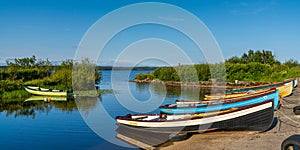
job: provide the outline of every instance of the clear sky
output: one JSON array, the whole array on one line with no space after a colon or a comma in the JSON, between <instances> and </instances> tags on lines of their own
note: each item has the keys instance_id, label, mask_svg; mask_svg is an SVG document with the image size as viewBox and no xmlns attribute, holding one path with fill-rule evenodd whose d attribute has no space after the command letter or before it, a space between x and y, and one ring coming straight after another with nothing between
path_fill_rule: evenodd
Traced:
<instances>
[{"instance_id":1,"label":"clear sky","mask_svg":"<svg viewBox=\"0 0 300 150\"><path fill-rule=\"evenodd\" d=\"M106 14L118 8L126 5L146 1L130 0L29 0L0 0L0 63L4 63L6 59L18 57L29 57L33 55L43 59L48 58L52 61L59 61L74 58L77 47L81 39L87 30L100 18ZM289 1L279 0L259 0L255 1L223 0L161 0L155 2L162 2L172 4L180 7L192 13L201 19L210 30L218 42L225 59L234 56L240 56L249 49L258 50L264 49L273 51L278 59L282 62L289 59L293 59L300 60L300 1L294 0ZM115 37L115 43L108 46L104 57L100 62L106 65L111 64L122 48L126 47L128 43L145 38L162 38L175 43L181 43L182 47L188 49L192 49L194 45L187 43L185 46L185 37L173 30L161 26L145 25L131 28L127 30ZM128 37L126 41L118 40L123 37ZM193 53L187 50L188 55L193 55ZM132 34L138 32L139 34Z\"/></svg>"}]
</instances>

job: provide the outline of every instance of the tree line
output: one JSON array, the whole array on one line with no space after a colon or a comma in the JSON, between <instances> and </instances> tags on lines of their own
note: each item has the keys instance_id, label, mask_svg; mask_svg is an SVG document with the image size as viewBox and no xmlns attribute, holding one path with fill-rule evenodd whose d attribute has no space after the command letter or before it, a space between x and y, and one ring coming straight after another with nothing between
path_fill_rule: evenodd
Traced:
<instances>
[{"instance_id":1,"label":"tree line","mask_svg":"<svg viewBox=\"0 0 300 150\"><path fill-rule=\"evenodd\" d=\"M300 66L297 60L291 59L283 63L280 63L272 52L268 50L256 50L258 51L249 50L248 52L243 54L241 57L235 56L228 59L224 63L214 64L199 64L182 66L168 67L164 67L155 69L153 73L139 74L136 77L136 79L141 80L151 80L158 79L164 81L188 82L205 81L210 81L213 79L219 81L235 82L235 80L246 81L274 82L281 81L287 78L292 78L300 76Z\"/></svg>"}]
</instances>

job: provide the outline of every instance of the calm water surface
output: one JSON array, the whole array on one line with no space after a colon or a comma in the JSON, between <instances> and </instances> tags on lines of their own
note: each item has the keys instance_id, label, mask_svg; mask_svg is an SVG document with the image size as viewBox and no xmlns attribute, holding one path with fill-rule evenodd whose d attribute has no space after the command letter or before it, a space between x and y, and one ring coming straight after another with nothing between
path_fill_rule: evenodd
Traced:
<instances>
[{"instance_id":1,"label":"calm water surface","mask_svg":"<svg viewBox=\"0 0 300 150\"><path fill-rule=\"evenodd\" d=\"M0 149L8 150L19 149L73 149L138 149L136 148L128 148L112 144L101 138L88 127L79 112L74 101L64 102L55 102L47 103L35 101L33 102L0 102ZM197 95L192 89L182 90L176 88L166 89L167 93L164 92L165 88L160 85L154 85L130 83L128 82L128 78L133 79L137 73L141 73L150 72L145 70L131 71L130 76L126 76L126 71L115 71L116 76L112 86L111 71L102 71L102 80L100 85L101 89L114 89L117 93L103 95L85 107L84 112L88 113L97 111L95 105L101 104L113 119L114 118L119 115L124 115L130 113L137 113L122 106L118 100L119 96L126 100L131 98L127 93L131 93L133 97L142 102L146 101L150 98L155 99L163 99L161 105L169 103L174 103L175 100L180 98L185 99L197 99ZM129 145L116 138L116 130L110 133L113 140L117 140L125 145L129 146ZM151 113L155 113L159 112L157 108L149 112ZM118 127L113 123L114 128ZM129 92L124 89L129 89Z\"/></svg>"}]
</instances>

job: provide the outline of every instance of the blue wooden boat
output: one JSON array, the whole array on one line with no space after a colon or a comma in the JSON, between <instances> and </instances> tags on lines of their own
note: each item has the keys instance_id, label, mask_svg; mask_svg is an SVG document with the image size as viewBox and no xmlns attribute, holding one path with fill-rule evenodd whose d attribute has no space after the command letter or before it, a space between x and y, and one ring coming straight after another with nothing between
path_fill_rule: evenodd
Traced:
<instances>
[{"instance_id":1,"label":"blue wooden boat","mask_svg":"<svg viewBox=\"0 0 300 150\"><path fill-rule=\"evenodd\" d=\"M159 110L163 113L170 114L183 114L198 113L211 112L224 110L228 109L241 107L255 104L263 102L272 99L274 99L274 110L276 110L278 106L279 100L279 91L274 88L267 91L249 96L247 97L240 97L232 99L228 99L220 101L213 101L204 103L192 104L169 104L164 106L160 106Z\"/></svg>"}]
</instances>

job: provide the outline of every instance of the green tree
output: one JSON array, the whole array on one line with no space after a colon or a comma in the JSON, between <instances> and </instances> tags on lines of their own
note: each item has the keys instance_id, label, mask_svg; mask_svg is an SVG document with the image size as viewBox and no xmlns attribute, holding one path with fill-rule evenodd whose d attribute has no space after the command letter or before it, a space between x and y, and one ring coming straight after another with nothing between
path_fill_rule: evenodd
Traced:
<instances>
[{"instance_id":1,"label":"green tree","mask_svg":"<svg viewBox=\"0 0 300 150\"><path fill-rule=\"evenodd\" d=\"M299 62L297 60L291 59L287 61L282 64L286 66L289 68L295 67L299 66Z\"/></svg>"}]
</instances>

